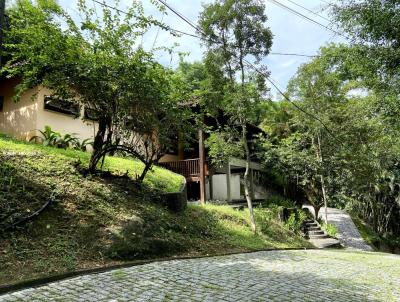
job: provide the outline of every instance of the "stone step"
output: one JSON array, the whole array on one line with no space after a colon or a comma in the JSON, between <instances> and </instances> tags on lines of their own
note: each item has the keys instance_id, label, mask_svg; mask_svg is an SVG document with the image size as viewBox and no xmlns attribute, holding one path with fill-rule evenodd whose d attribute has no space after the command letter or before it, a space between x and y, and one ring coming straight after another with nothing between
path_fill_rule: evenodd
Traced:
<instances>
[{"instance_id":1,"label":"stone step","mask_svg":"<svg viewBox=\"0 0 400 302\"><path fill-rule=\"evenodd\" d=\"M314 226L318 226L318 223L314 222L310 223L306 223L304 224L308 227L309 225L310 227Z\"/></svg>"},{"instance_id":2,"label":"stone step","mask_svg":"<svg viewBox=\"0 0 400 302\"><path fill-rule=\"evenodd\" d=\"M329 238L329 237L328 235L324 233L325 234L313 235L309 234L308 237L310 239L318 239Z\"/></svg>"},{"instance_id":3,"label":"stone step","mask_svg":"<svg viewBox=\"0 0 400 302\"><path fill-rule=\"evenodd\" d=\"M320 226L312 226L310 227L306 227L305 230L308 231L317 231L321 230Z\"/></svg>"},{"instance_id":4,"label":"stone step","mask_svg":"<svg viewBox=\"0 0 400 302\"><path fill-rule=\"evenodd\" d=\"M307 234L310 235L321 235L326 233L322 230L318 230L316 231L308 231Z\"/></svg>"},{"instance_id":5,"label":"stone step","mask_svg":"<svg viewBox=\"0 0 400 302\"><path fill-rule=\"evenodd\" d=\"M335 239L329 238L326 238L322 239L311 239L309 240L312 244L318 248L338 248L342 247L339 241Z\"/></svg>"}]
</instances>

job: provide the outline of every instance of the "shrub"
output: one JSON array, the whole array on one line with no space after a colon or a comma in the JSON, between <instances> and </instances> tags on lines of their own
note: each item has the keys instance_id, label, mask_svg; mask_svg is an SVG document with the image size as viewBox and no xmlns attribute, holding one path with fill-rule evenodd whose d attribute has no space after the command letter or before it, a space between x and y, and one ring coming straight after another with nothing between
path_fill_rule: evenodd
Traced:
<instances>
[{"instance_id":1,"label":"shrub","mask_svg":"<svg viewBox=\"0 0 400 302\"><path fill-rule=\"evenodd\" d=\"M322 230L323 230L330 236L334 238L336 238L337 234L337 229L335 225L328 223L329 224L323 223L321 226Z\"/></svg>"},{"instance_id":2,"label":"shrub","mask_svg":"<svg viewBox=\"0 0 400 302\"><path fill-rule=\"evenodd\" d=\"M273 195L271 196L263 202L263 205L266 207L275 207L273 206L280 207L291 208L295 208L296 206L295 202L291 200L278 195Z\"/></svg>"},{"instance_id":3,"label":"shrub","mask_svg":"<svg viewBox=\"0 0 400 302\"><path fill-rule=\"evenodd\" d=\"M291 214L285 223L285 227L290 230L297 233L301 232L303 225L304 221L307 219L307 215L304 211L300 209L296 209L294 213Z\"/></svg>"},{"instance_id":4,"label":"shrub","mask_svg":"<svg viewBox=\"0 0 400 302\"><path fill-rule=\"evenodd\" d=\"M42 136L33 136L29 141L41 142L45 146L50 146L65 149L72 147L76 150L86 151L88 145L92 145L94 143L90 139L86 139L81 141L73 134L68 134L62 135L58 132L52 130L50 126L45 126L45 130L38 130Z\"/></svg>"}]
</instances>

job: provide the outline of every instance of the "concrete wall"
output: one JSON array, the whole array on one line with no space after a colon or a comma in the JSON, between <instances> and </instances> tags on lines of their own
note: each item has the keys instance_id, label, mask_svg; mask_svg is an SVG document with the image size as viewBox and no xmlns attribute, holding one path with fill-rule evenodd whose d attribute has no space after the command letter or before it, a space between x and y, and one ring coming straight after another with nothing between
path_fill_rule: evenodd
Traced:
<instances>
[{"instance_id":1,"label":"concrete wall","mask_svg":"<svg viewBox=\"0 0 400 302\"><path fill-rule=\"evenodd\" d=\"M39 87L30 90L23 94L20 101L16 103L11 99L15 94L15 86L19 83L19 79L13 79L0 82L0 95L4 96L4 103L3 110L0 114L0 132L14 136L20 139L29 140L32 136L41 134L36 129L43 130L46 125L50 126L53 130L65 134L67 133L74 134L81 140L89 138L93 140L97 126L97 122L83 120L83 108L82 106L80 118L74 118L73 116L44 109L44 97L51 94L50 90L43 87Z\"/></svg>"},{"instance_id":2,"label":"concrete wall","mask_svg":"<svg viewBox=\"0 0 400 302\"><path fill-rule=\"evenodd\" d=\"M12 80L7 80L0 83L0 95L4 97L3 109L0 113L0 132L14 136L18 138L27 140L36 133L37 110L38 108L36 93L38 89L32 89L23 94L19 102L14 102L13 97L15 93L14 87L19 83L19 79L10 79Z\"/></svg>"},{"instance_id":3,"label":"concrete wall","mask_svg":"<svg viewBox=\"0 0 400 302\"><path fill-rule=\"evenodd\" d=\"M64 134L68 133L73 134L82 140L88 138L93 139L97 128L97 122L83 120L83 107L82 105L80 117L76 118L70 115L65 114L44 109L44 100L45 96L51 95L51 91L48 89L43 87L39 87L38 92L38 101L37 120L36 125L37 129L43 129L47 125L51 127L53 131L61 132L59 133Z\"/></svg>"},{"instance_id":4,"label":"concrete wall","mask_svg":"<svg viewBox=\"0 0 400 302\"><path fill-rule=\"evenodd\" d=\"M213 175L212 183L213 193L213 200L227 200L227 183L226 174L220 174L216 175ZM234 199L240 199L240 174L232 174L231 177L231 198ZM206 193L207 199L210 199L210 195L209 184L208 185L208 189L206 185Z\"/></svg>"}]
</instances>

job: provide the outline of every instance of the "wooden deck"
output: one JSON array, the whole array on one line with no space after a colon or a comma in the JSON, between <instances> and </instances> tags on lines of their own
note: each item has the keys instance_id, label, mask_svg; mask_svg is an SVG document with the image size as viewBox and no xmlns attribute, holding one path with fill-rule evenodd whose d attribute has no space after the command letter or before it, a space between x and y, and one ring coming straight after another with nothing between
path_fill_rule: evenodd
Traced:
<instances>
[{"instance_id":1,"label":"wooden deck","mask_svg":"<svg viewBox=\"0 0 400 302\"><path fill-rule=\"evenodd\" d=\"M159 163L158 165L171 171L184 176L188 182L198 182L200 179L200 159L198 158L194 158L196 159L191 159L175 161L165 162ZM206 175L208 175L208 170L206 167Z\"/></svg>"}]
</instances>

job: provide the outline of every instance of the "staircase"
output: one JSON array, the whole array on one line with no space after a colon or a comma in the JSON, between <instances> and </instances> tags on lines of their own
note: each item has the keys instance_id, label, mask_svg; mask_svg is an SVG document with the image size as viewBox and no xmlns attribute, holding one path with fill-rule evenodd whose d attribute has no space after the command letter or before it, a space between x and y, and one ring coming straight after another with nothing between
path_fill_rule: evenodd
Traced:
<instances>
[{"instance_id":1,"label":"staircase","mask_svg":"<svg viewBox=\"0 0 400 302\"><path fill-rule=\"evenodd\" d=\"M318 248L339 247L341 247L340 242L336 239L332 238L321 229L321 227L318 222L314 220L309 219L304 222L304 226L303 230L306 238L315 246Z\"/></svg>"},{"instance_id":2,"label":"staircase","mask_svg":"<svg viewBox=\"0 0 400 302\"><path fill-rule=\"evenodd\" d=\"M318 223L319 222L317 222L313 220L307 220L305 221L304 232L307 239L320 239L329 238L329 236L323 231Z\"/></svg>"}]
</instances>

